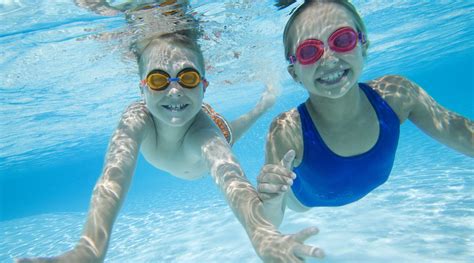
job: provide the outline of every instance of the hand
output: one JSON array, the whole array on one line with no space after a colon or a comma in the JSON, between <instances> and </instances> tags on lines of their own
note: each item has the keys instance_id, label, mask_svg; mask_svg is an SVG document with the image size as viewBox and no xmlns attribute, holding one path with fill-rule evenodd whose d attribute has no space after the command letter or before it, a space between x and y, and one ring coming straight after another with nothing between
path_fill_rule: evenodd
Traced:
<instances>
[{"instance_id":1,"label":"hand","mask_svg":"<svg viewBox=\"0 0 474 263\"><path fill-rule=\"evenodd\" d=\"M303 243L308 238L318 233L320 231L315 227L309 227L295 234L289 235L283 235L275 233L269 235L268 232L262 235L268 235L261 238L259 243L256 247L257 252L264 262L304 262L306 258L324 258L324 252L319 248L307 245Z\"/></svg>"},{"instance_id":2,"label":"hand","mask_svg":"<svg viewBox=\"0 0 474 263\"><path fill-rule=\"evenodd\" d=\"M262 95L258 104L263 110L264 111L271 107L275 104L277 98L280 92L279 91L275 86L276 85L272 82L271 82L266 85L266 88Z\"/></svg>"},{"instance_id":3,"label":"hand","mask_svg":"<svg viewBox=\"0 0 474 263\"><path fill-rule=\"evenodd\" d=\"M82 262L87 262L91 263L98 262L102 262L103 260L91 255L91 249L80 249L83 247L77 246L72 250L55 257L49 257L27 258L23 258L15 259L15 263L61 263Z\"/></svg>"},{"instance_id":4,"label":"hand","mask_svg":"<svg viewBox=\"0 0 474 263\"><path fill-rule=\"evenodd\" d=\"M258 184L257 189L259 195L261 199L264 203L268 201L277 201L283 198L284 194L288 191L293 182L296 177L296 173L292 172L293 164L295 157L295 151L290 149L284 156L279 165L272 164L268 164L263 167L257 179Z\"/></svg>"}]
</instances>

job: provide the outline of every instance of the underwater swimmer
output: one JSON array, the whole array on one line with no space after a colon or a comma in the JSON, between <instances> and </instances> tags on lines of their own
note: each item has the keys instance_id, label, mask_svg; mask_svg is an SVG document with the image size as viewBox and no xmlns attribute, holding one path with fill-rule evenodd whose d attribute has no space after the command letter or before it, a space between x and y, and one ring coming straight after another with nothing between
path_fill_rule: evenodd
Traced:
<instances>
[{"instance_id":1,"label":"underwater swimmer","mask_svg":"<svg viewBox=\"0 0 474 263\"><path fill-rule=\"evenodd\" d=\"M208 171L217 183L235 214L246 230L259 256L265 261L290 262L298 256L320 256L322 251L302 244L303 240L316 233L317 229L307 229L295 235L281 235L262 215L262 204L256 192L246 178L221 131L206 113L202 109L204 90L203 80L204 70L202 60L195 50L185 47L171 35L152 40L140 57L141 76L147 84L143 88L144 100L133 104L125 111L110 142L102 175L94 189L88 216L80 241L71 251L54 258L21 259L16 262L102 262L105 257L113 225L131 182L139 150L144 154L145 159L156 167L180 178L192 180L200 177ZM170 75L169 81L162 85L160 80L149 78L159 70ZM258 106L263 111L271 105L264 96ZM257 112L252 121L263 112Z\"/></svg>"},{"instance_id":2,"label":"underwater swimmer","mask_svg":"<svg viewBox=\"0 0 474 263\"><path fill-rule=\"evenodd\" d=\"M147 161L156 167L177 177L190 180L198 178L209 172L222 192L235 215L245 229L258 255L262 260L270 262L297 262L306 257L322 257L322 251L317 248L305 245L304 240L317 233L317 228L309 228L293 235L283 235L269 222L263 217L263 205L256 191L246 178L226 139L222 129L212 119L213 111L202 103L207 83L205 79L204 62L201 51L194 38L185 32L158 36L142 41L135 46L140 75L143 100L132 104L125 110L110 141L101 177L94 188L87 219L80 240L72 250L55 257L18 259L17 262L102 262L105 258L113 226L132 180L139 150ZM253 110L227 125L226 130L232 131L234 142L276 101L274 94L267 90Z\"/></svg>"},{"instance_id":3,"label":"underwater swimmer","mask_svg":"<svg viewBox=\"0 0 474 263\"><path fill-rule=\"evenodd\" d=\"M264 202L266 217L277 226L281 224L286 207L302 212L314 207L327 206L341 206L357 201L385 182L389 177L393 164L398 143L400 124L409 119L424 132L445 145L468 156L474 156L474 125L472 121L441 106L418 85L402 76L389 75L364 83L358 83L369 43L367 39L365 27L354 6L347 0L307 1L294 11L285 27L284 36L285 55L289 62L288 71L296 82L301 83L308 93L309 99L297 107L281 114L273 120L267 137L266 152L266 163L257 179L259 194Z\"/></svg>"}]
</instances>

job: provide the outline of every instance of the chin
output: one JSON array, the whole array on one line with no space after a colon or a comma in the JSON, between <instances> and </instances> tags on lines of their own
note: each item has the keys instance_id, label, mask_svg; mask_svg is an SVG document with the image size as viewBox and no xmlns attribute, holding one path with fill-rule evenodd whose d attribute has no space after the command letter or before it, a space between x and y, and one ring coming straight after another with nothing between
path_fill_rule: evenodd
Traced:
<instances>
[{"instance_id":1,"label":"chin","mask_svg":"<svg viewBox=\"0 0 474 263\"><path fill-rule=\"evenodd\" d=\"M173 127L180 127L186 125L190 120L190 118L176 117L172 117L165 122L169 123L167 124Z\"/></svg>"},{"instance_id":2,"label":"chin","mask_svg":"<svg viewBox=\"0 0 474 263\"><path fill-rule=\"evenodd\" d=\"M349 90L349 88L344 88L337 91L338 92L333 92L329 91L326 95L326 97L333 99L337 99L343 97L345 95L346 95Z\"/></svg>"},{"instance_id":3,"label":"chin","mask_svg":"<svg viewBox=\"0 0 474 263\"><path fill-rule=\"evenodd\" d=\"M342 97L347 94L350 90L351 88L355 86L355 83L350 82L346 82L339 86L332 87L320 86L314 87L317 92L317 94L316 95L332 99L337 99Z\"/></svg>"},{"instance_id":4,"label":"chin","mask_svg":"<svg viewBox=\"0 0 474 263\"><path fill-rule=\"evenodd\" d=\"M311 91L309 92L319 97L322 97L332 99L337 99L343 97L349 90L349 88L345 87L336 87L329 89L325 87L314 87L312 93Z\"/></svg>"}]
</instances>

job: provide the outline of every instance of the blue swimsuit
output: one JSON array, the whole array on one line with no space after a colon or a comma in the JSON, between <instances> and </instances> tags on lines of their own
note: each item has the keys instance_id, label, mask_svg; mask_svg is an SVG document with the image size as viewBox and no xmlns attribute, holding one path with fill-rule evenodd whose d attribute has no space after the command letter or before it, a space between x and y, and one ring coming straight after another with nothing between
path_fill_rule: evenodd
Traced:
<instances>
[{"instance_id":1,"label":"blue swimsuit","mask_svg":"<svg viewBox=\"0 0 474 263\"><path fill-rule=\"evenodd\" d=\"M379 123L379 137L376 143L369 151L355 156L343 157L332 152L324 142L313 123L304 103L298 106L302 126L304 150L302 163L294 169L297 176L292 186L293 193L300 202L307 207L324 206L341 206L356 201L360 199L385 182L388 178L392 168L398 143L400 122L397 116L386 102L371 88L366 84L359 84L372 105L377 115Z\"/></svg>"}]
</instances>

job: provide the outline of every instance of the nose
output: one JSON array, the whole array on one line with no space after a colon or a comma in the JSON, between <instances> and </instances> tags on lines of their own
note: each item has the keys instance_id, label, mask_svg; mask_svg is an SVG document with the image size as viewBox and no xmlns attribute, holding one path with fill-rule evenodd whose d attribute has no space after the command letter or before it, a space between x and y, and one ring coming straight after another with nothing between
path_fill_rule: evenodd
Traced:
<instances>
[{"instance_id":1,"label":"nose","mask_svg":"<svg viewBox=\"0 0 474 263\"><path fill-rule=\"evenodd\" d=\"M179 84L175 82L171 82L169 87L168 90L167 96L172 97L179 97L183 96L183 89Z\"/></svg>"},{"instance_id":2,"label":"nose","mask_svg":"<svg viewBox=\"0 0 474 263\"><path fill-rule=\"evenodd\" d=\"M336 56L335 52L328 47L325 47L323 56L321 58L321 65L327 66L329 67L334 66L339 62L339 58Z\"/></svg>"}]
</instances>

